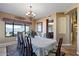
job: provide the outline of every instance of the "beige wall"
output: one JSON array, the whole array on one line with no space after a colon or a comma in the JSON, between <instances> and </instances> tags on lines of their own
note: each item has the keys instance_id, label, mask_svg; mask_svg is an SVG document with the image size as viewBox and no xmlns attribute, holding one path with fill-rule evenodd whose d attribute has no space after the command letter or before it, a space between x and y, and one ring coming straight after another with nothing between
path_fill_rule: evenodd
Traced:
<instances>
[{"instance_id":1,"label":"beige wall","mask_svg":"<svg viewBox=\"0 0 79 59\"><path fill-rule=\"evenodd\" d=\"M32 21L31 29L34 31L36 31L36 20L35 19L33 20Z\"/></svg>"},{"instance_id":2,"label":"beige wall","mask_svg":"<svg viewBox=\"0 0 79 59\"><path fill-rule=\"evenodd\" d=\"M79 3L77 6L77 16L78 14L77 19L77 26L78 24L77 31L77 53L79 56Z\"/></svg>"},{"instance_id":3,"label":"beige wall","mask_svg":"<svg viewBox=\"0 0 79 59\"><path fill-rule=\"evenodd\" d=\"M4 38L5 32L4 34L5 28L5 23L3 21L2 22L0 18L0 38Z\"/></svg>"},{"instance_id":4,"label":"beige wall","mask_svg":"<svg viewBox=\"0 0 79 59\"><path fill-rule=\"evenodd\" d=\"M59 34L65 34L66 32L66 17L60 17L58 20L58 24L57 22L58 26L58 30Z\"/></svg>"}]
</instances>

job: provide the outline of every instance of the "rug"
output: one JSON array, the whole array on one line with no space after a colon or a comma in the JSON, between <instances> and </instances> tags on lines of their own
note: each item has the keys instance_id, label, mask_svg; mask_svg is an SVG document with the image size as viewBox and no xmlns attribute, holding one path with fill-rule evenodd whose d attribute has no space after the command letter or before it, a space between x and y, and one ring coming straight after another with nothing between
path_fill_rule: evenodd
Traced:
<instances>
[{"instance_id":1,"label":"rug","mask_svg":"<svg viewBox=\"0 0 79 59\"><path fill-rule=\"evenodd\" d=\"M11 45L6 46L6 52L7 56L19 56L17 49L17 45L15 44Z\"/></svg>"}]
</instances>

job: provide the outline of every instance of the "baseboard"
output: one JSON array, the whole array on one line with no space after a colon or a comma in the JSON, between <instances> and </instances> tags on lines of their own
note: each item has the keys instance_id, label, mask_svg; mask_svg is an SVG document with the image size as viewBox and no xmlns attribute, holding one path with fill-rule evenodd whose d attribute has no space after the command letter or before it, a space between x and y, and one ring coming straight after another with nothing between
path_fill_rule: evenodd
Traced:
<instances>
[{"instance_id":1,"label":"baseboard","mask_svg":"<svg viewBox=\"0 0 79 59\"><path fill-rule=\"evenodd\" d=\"M71 46L71 44L62 44L62 46Z\"/></svg>"}]
</instances>

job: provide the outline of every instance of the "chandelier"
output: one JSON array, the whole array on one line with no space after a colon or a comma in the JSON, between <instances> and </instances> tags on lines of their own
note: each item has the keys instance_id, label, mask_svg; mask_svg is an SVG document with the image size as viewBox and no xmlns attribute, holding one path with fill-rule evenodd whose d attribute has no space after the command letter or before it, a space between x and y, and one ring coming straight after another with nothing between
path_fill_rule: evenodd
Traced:
<instances>
[{"instance_id":1,"label":"chandelier","mask_svg":"<svg viewBox=\"0 0 79 59\"><path fill-rule=\"evenodd\" d=\"M31 20L37 15L32 11L32 6L29 6L29 9L27 11L26 16L29 17L30 21Z\"/></svg>"}]
</instances>

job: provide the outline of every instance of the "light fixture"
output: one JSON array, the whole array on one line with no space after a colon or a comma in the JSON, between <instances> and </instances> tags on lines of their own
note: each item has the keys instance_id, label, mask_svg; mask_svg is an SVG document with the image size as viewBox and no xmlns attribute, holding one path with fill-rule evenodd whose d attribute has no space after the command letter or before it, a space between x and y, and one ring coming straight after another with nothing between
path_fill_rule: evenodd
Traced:
<instances>
[{"instance_id":1,"label":"light fixture","mask_svg":"<svg viewBox=\"0 0 79 59\"><path fill-rule=\"evenodd\" d=\"M37 14L32 11L32 6L29 6L28 10L27 11L26 16L30 18L32 20L36 15Z\"/></svg>"}]
</instances>

